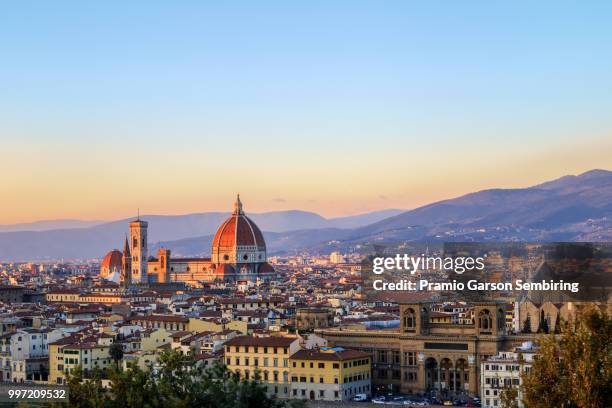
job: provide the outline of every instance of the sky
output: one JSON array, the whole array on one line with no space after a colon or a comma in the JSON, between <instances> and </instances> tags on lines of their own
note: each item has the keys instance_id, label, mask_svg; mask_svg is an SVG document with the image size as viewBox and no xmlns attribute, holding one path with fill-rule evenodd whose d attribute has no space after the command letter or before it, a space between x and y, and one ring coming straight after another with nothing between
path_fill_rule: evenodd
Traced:
<instances>
[{"instance_id":1,"label":"sky","mask_svg":"<svg viewBox=\"0 0 612 408\"><path fill-rule=\"evenodd\" d=\"M38 1L0 2L0 224L47 219L115 219L140 213L173 214L228 210L239 191L247 213L299 208L332 217L388 208L409 208L483 189L523 187L596 168L612 169L612 2L370 1L245 2L149 1L122 2Z\"/></svg>"}]
</instances>

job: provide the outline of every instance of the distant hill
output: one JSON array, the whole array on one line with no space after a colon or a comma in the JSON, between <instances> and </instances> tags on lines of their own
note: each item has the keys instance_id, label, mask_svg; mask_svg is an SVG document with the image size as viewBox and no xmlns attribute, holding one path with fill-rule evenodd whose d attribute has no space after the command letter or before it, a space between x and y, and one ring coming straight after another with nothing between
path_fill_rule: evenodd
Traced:
<instances>
[{"instance_id":1,"label":"distant hill","mask_svg":"<svg viewBox=\"0 0 612 408\"><path fill-rule=\"evenodd\" d=\"M372 224L347 230L331 229L290 231L276 234L264 233L269 250L273 253L285 253L303 249L308 249L326 253L335 250L345 250L352 246L364 244L411 241L612 241L612 172L604 170L593 170L577 176L567 176L528 188L510 189L489 189L434 203L390 217ZM188 254L198 247L194 242L210 245L204 236L196 239L162 243L166 247L180 249L180 254Z\"/></svg>"},{"instance_id":2,"label":"distant hill","mask_svg":"<svg viewBox=\"0 0 612 408\"><path fill-rule=\"evenodd\" d=\"M269 253L285 253L304 249L326 252L334 250L345 250L351 246L376 243L414 241L612 241L612 172L605 170L594 170L575 176L568 176L527 188L509 189L489 189L434 203L410 211L384 210L355 216L327 219L315 213L295 210L248 214L264 231ZM61 229L37 231L0 232L0 261L19 260L69 259L100 258L109 250L121 246L129 218L83 228ZM209 254L212 237L218 226L229 214L224 212L206 213L170 216L148 215L140 217L149 221L149 240L152 254L159 245L170 248L178 256Z\"/></svg>"},{"instance_id":3,"label":"distant hill","mask_svg":"<svg viewBox=\"0 0 612 408\"><path fill-rule=\"evenodd\" d=\"M528 188L510 189L491 189L469 194L453 199L438 202L415 209L357 229L354 235L366 237L385 231L412 230L415 225L424 228L424 234L433 236L451 231L455 234L468 233L472 230L491 229L490 234L495 234L495 229L508 230L507 234L517 233L519 238L548 240L563 239L580 239L581 234L590 229L582 225L591 221L603 226L607 225L612 215L612 172L604 170L593 170L577 176L566 176L556 180Z\"/></svg>"},{"instance_id":4,"label":"distant hill","mask_svg":"<svg viewBox=\"0 0 612 408\"><path fill-rule=\"evenodd\" d=\"M27 223L12 224L0 225L0 232L30 231L42 231L58 229L83 228L90 227L104 222L105 221L94 220L90 221L66 219L64 220L44 220Z\"/></svg>"},{"instance_id":5,"label":"distant hill","mask_svg":"<svg viewBox=\"0 0 612 408\"><path fill-rule=\"evenodd\" d=\"M60 220L4 226L9 232L0 232L0 261L48 260L65 259L85 259L102 257L109 250L121 247L125 235L128 231L128 224L133 218L108 222L91 221L93 226L85 225L87 221ZM351 228L366 225L403 211L391 209L345 217L327 219L315 213L296 210L248 214L264 231L280 233L295 230L310 230L332 228ZM210 212L184 215L144 215L140 218L149 221L149 242L169 241L214 234L219 225L229 216L230 212ZM51 225L78 226L78 228L50 228Z\"/></svg>"}]
</instances>

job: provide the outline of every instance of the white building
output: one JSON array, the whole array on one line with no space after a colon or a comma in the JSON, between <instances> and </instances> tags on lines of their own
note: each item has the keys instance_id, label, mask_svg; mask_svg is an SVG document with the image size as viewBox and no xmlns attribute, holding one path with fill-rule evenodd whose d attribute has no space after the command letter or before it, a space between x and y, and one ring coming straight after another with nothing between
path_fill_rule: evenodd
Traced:
<instances>
[{"instance_id":1,"label":"white building","mask_svg":"<svg viewBox=\"0 0 612 408\"><path fill-rule=\"evenodd\" d=\"M49 349L48 344L62 338L64 335L63 331L59 330L25 328L18 330L10 336L10 343L8 347L8 354L5 358L4 364L10 371L5 374L5 379L15 382L22 382L26 380L32 380L45 381L49 371L48 362Z\"/></svg>"},{"instance_id":2,"label":"white building","mask_svg":"<svg viewBox=\"0 0 612 408\"><path fill-rule=\"evenodd\" d=\"M513 351L501 352L497 355L489 358L481 363L481 372L480 385L482 405L483 408L493 408L502 406L500 396L505 389L512 388L518 388L518 400L519 408L523 408L521 387L522 383L521 374L530 371L534 353L537 351L531 342L526 342Z\"/></svg>"}]
</instances>

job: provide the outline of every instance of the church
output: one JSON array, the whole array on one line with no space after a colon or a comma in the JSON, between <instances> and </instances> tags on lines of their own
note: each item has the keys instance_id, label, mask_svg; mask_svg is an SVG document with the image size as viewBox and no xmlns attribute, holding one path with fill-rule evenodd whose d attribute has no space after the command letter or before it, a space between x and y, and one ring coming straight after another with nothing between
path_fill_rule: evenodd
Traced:
<instances>
[{"instance_id":1,"label":"church","mask_svg":"<svg viewBox=\"0 0 612 408\"><path fill-rule=\"evenodd\" d=\"M245 281L249 282L266 281L275 275L274 268L267 262L266 247L262 232L252 220L245 215L239 195L234 204L233 212L218 228L213 238L210 258L173 258L170 249L160 247L155 257L149 257L147 240L148 222L138 219L129 223L130 233L124 244L123 252L116 250L110 251L104 258L100 269L102 278L117 282L124 286L180 282L199 288L203 283Z\"/></svg>"}]
</instances>

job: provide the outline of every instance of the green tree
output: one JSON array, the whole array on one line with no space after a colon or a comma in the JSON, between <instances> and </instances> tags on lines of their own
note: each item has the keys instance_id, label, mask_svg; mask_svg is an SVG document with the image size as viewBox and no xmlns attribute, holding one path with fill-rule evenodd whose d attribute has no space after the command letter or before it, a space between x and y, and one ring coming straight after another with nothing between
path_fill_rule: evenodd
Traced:
<instances>
[{"instance_id":1,"label":"green tree","mask_svg":"<svg viewBox=\"0 0 612 408\"><path fill-rule=\"evenodd\" d=\"M301 408L305 406L302 401L282 401L267 396L265 387L260 384L257 372L255 379L244 380L220 363L215 364L210 368L204 369L190 356L185 356L175 351L166 351L160 355L157 364L150 366L147 372L130 363L125 371L114 369L109 372L110 386L107 391L101 388L99 372L90 379L84 379L79 371L75 371L69 378L70 407L95 408L188 408L196 407L209 408Z\"/></svg>"},{"instance_id":2,"label":"green tree","mask_svg":"<svg viewBox=\"0 0 612 408\"><path fill-rule=\"evenodd\" d=\"M124 353L123 351L123 347L118 343L114 343L110 346L109 351L109 353L115 364L118 369L119 366L119 362L123 357Z\"/></svg>"},{"instance_id":3,"label":"green tree","mask_svg":"<svg viewBox=\"0 0 612 408\"><path fill-rule=\"evenodd\" d=\"M84 378L81 368L77 366L70 374L68 377L68 396L69 401L68 405L72 408L101 408L106 406L106 396L101 384L101 378L100 371L97 369L93 370L89 378Z\"/></svg>"},{"instance_id":4,"label":"green tree","mask_svg":"<svg viewBox=\"0 0 612 408\"><path fill-rule=\"evenodd\" d=\"M531 370L523 375L523 383L522 387L524 404L530 408L558 407L563 408L575 407L582 408L600 408L612 406L612 350L609 342L612 337L612 320L609 314L592 306L586 308L564 326L558 339L553 335L543 336L540 342L540 348L534 359Z\"/></svg>"},{"instance_id":5,"label":"green tree","mask_svg":"<svg viewBox=\"0 0 612 408\"><path fill-rule=\"evenodd\" d=\"M561 318L560 314L558 314L556 320L555 318L554 334L561 334Z\"/></svg>"},{"instance_id":6,"label":"green tree","mask_svg":"<svg viewBox=\"0 0 612 408\"><path fill-rule=\"evenodd\" d=\"M524 333L531 333L531 318L529 313L528 313L526 318L523 323L523 326L522 331Z\"/></svg>"},{"instance_id":7,"label":"green tree","mask_svg":"<svg viewBox=\"0 0 612 408\"><path fill-rule=\"evenodd\" d=\"M518 401L518 392L517 388L511 387L513 388L507 388L503 390L500 394L501 408L519 408Z\"/></svg>"},{"instance_id":8,"label":"green tree","mask_svg":"<svg viewBox=\"0 0 612 408\"><path fill-rule=\"evenodd\" d=\"M544 310L541 310L539 324L537 332L540 333L544 333L548 334L549 332L549 327L547 319L546 319L544 314Z\"/></svg>"}]
</instances>

